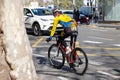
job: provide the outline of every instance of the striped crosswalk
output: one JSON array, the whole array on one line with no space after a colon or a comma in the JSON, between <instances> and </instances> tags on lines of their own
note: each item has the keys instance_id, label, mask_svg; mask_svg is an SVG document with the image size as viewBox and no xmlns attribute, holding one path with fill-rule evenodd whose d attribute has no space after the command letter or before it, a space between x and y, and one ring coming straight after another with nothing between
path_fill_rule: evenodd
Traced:
<instances>
[{"instance_id":1,"label":"striped crosswalk","mask_svg":"<svg viewBox=\"0 0 120 80\"><path fill-rule=\"evenodd\" d=\"M79 42L76 42L76 46L79 47L83 48L84 49L94 50L95 48L97 50L102 49L112 51L120 51L120 48L118 47L111 48L107 47L103 47L89 46L83 46L85 45L80 46ZM35 43L31 46L34 48L49 48L49 46L48 45L44 45L43 47L43 45L39 45L40 43L45 42L44 39L44 37L39 38L36 42L33 42ZM115 53L103 54L89 53L87 53L87 56L93 57L96 56L109 56L120 57L120 54L119 53ZM102 42L92 42L93 43L97 43L97 44ZM83 41L85 42L89 42L91 41Z\"/></svg>"}]
</instances>

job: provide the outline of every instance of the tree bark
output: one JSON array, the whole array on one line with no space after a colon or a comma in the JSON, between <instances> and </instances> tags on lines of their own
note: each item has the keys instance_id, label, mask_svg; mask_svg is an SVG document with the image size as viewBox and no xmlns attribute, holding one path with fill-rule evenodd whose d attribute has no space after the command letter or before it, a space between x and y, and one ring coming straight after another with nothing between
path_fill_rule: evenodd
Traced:
<instances>
[{"instance_id":1,"label":"tree bark","mask_svg":"<svg viewBox=\"0 0 120 80\"><path fill-rule=\"evenodd\" d=\"M30 44L28 38L26 34L26 31L24 25L23 7L23 3L22 0L0 0L0 80L37 80L37 76L35 70L35 69L32 58L32 50L30 46Z\"/></svg>"}]
</instances>

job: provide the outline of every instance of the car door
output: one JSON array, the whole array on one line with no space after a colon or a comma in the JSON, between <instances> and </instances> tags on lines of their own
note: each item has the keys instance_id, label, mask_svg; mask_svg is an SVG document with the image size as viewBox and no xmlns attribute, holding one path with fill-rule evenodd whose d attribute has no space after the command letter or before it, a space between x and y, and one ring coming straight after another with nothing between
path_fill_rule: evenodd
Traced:
<instances>
[{"instance_id":1,"label":"car door","mask_svg":"<svg viewBox=\"0 0 120 80\"><path fill-rule=\"evenodd\" d=\"M32 28L31 25L31 20L33 15L32 14L30 10L26 8L24 8L24 20L25 18L24 23L26 28Z\"/></svg>"}]
</instances>

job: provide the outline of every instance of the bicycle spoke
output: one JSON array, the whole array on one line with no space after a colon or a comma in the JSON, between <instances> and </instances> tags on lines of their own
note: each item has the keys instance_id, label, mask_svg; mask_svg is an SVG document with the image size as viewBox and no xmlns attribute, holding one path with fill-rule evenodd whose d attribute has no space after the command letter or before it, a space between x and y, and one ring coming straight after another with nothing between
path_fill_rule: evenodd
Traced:
<instances>
[{"instance_id":1,"label":"bicycle spoke","mask_svg":"<svg viewBox=\"0 0 120 80\"><path fill-rule=\"evenodd\" d=\"M50 64L54 67L59 69L62 68L62 67L64 64L65 59L62 51L60 48L58 48L56 44L52 44L54 45L51 45L50 49L49 47L48 57Z\"/></svg>"},{"instance_id":2,"label":"bicycle spoke","mask_svg":"<svg viewBox=\"0 0 120 80\"><path fill-rule=\"evenodd\" d=\"M76 55L76 59L74 63L73 64L74 66L73 67L75 71L76 69L75 73L78 74L82 75L86 72L88 65L88 61L87 57L85 53L82 49L78 48L76 48L74 52Z\"/></svg>"}]
</instances>

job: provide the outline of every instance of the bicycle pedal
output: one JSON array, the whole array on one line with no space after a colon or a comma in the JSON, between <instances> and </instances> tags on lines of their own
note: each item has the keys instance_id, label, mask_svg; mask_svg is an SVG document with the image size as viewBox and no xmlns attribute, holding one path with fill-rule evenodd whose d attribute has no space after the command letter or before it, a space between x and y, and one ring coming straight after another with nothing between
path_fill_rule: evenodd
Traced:
<instances>
[{"instance_id":1,"label":"bicycle pedal","mask_svg":"<svg viewBox=\"0 0 120 80\"><path fill-rule=\"evenodd\" d=\"M75 64L73 63L69 63L70 68L74 68L75 66Z\"/></svg>"}]
</instances>

